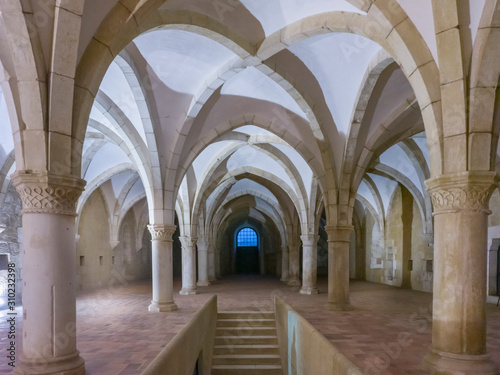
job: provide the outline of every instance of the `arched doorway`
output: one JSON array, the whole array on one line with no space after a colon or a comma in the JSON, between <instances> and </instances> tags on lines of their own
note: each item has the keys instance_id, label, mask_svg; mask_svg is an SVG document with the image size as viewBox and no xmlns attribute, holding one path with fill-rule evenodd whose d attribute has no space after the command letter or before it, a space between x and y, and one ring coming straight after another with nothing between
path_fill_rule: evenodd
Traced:
<instances>
[{"instance_id":1,"label":"arched doorway","mask_svg":"<svg viewBox=\"0 0 500 375\"><path fill-rule=\"evenodd\" d=\"M236 265L235 270L237 274L258 274L260 269L259 264L259 244L257 232L249 227L244 227L236 234Z\"/></svg>"}]
</instances>

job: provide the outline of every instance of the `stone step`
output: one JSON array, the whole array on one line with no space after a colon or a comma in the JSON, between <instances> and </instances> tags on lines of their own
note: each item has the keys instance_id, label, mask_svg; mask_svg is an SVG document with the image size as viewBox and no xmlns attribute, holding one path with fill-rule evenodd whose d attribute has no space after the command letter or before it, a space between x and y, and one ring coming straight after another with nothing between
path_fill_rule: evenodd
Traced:
<instances>
[{"instance_id":1,"label":"stone step","mask_svg":"<svg viewBox=\"0 0 500 375\"><path fill-rule=\"evenodd\" d=\"M217 365L212 367L211 375L282 375L281 365Z\"/></svg>"},{"instance_id":2,"label":"stone step","mask_svg":"<svg viewBox=\"0 0 500 375\"><path fill-rule=\"evenodd\" d=\"M219 346L220 345L278 345L278 341L277 336L247 336L225 335L220 336L216 336L215 341L215 345Z\"/></svg>"},{"instance_id":3,"label":"stone step","mask_svg":"<svg viewBox=\"0 0 500 375\"><path fill-rule=\"evenodd\" d=\"M217 322L217 327L253 327L257 326L266 327L275 327L275 319L266 319L262 318L256 319L244 319L240 318L234 319L235 318L228 319L224 318L224 319L219 318Z\"/></svg>"},{"instance_id":4,"label":"stone step","mask_svg":"<svg viewBox=\"0 0 500 375\"><path fill-rule=\"evenodd\" d=\"M280 365L281 361L280 356L276 354L258 354L254 355L242 354L227 354L223 355L213 355L213 365L257 365L255 364L264 365Z\"/></svg>"},{"instance_id":5,"label":"stone step","mask_svg":"<svg viewBox=\"0 0 500 375\"><path fill-rule=\"evenodd\" d=\"M253 327L248 326L244 327L216 327L216 336L277 336L276 327Z\"/></svg>"},{"instance_id":6,"label":"stone step","mask_svg":"<svg viewBox=\"0 0 500 375\"><path fill-rule=\"evenodd\" d=\"M252 311L230 311L226 312L219 312L217 318L220 319L247 319L251 320L270 319L275 319L274 312Z\"/></svg>"},{"instance_id":7,"label":"stone step","mask_svg":"<svg viewBox=\"0 0 500 375\"><path fill-rule=\"evenodd\" d=\"M275 354L279 355L279 345L216 345L214 348L214 355L235 354Z\"/></svg>"}]
</instances>

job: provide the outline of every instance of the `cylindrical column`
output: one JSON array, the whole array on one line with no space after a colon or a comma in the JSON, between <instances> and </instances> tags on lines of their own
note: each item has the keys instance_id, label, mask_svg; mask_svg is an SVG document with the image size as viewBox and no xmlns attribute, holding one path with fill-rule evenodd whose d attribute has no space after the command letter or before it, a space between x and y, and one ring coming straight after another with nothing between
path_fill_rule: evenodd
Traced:
<instances>
[{"instance_id":1,"label":"cylindrical column","mask_svg":"<svg viewBox=\"0 0 500 375\"><path fill-rule=\"evenodd\" d=\"M328 235L328 301L326 307L333 310L351 310L352 307L349 301L349 253L350 237L353 230L353 226L326 226L325 229Z\"/></svg>"},{"instance_id":2,"label":"cylindrical column","mask_svg":"<svg viewBox=\"0 0 500 375\"><path fill-rule=\"evenodd\" d=\"M156 225L147 225L152 237L152 290L153 298L149 307L149 312L163 312L174 311L178 308L173 299L173 283L172 236L175 232L177 226Z\"/></svg>"},{"instance_id":3,"label":"cylindrical column","mask_svg":"<svg viewBox=\"0 0 500 375\"><path fill-rule=\"evenodd\" d=\"M197 242L198 262L198 279L197 286L207 286L211 285L211 284L208 278L208 241L204 238L199 238Z\"/></svg>"},{"instance_id":4,"label":"cylindrical column","mask_svg":"<svg viewBox=\"0 0 500 375\"><path fill-rule=\"evenodd\" d=\"M300 236L302 242L303 250L303 266L302 287L300 291L301 294L318 294L317 283L317 247L316 245L317 241L316 236L310 234Z\"/></svg>"},{"instance_id":5,"label":"cylindrical column","mask_svg":"<svg viewBox=\"0 0 500 375\"><path fill-rule=\"evenodd\" d=\"M209 240L208 247L208 279L211 283L217 280L216 276L215 267L215 249L212 243Z\"/></svg>"},{"instance_id":6,"label":"cylindrical column","mask_svg":"<svg viewBox=\"0 0 500 375\"><path fill-rule=\"evenodd\" d=\"M75 258L76 254L75 227L76 203L86 182L73 176L64 177L47 174L17 172L11 177L23 203L22 219L23 235L23 264L22 273L24 282L22 295L23 311L23 348L21 356L13 374L69 374L76 375L85 374L84 360L80 357L76 345L76 277Z\"/></svg>"},{"instance_id":7,"label":"cylindrical column","mask_svg":"<svg viewBox=\"0 0 500 375\"><path fill-rule=\"evenodd\" d=\"M425 358L425 362L435 374L497 374L496 370L486 352L486 279L487 229L488 201L494 186L494 172L464 172L438 176L427 181L427 186L432 200L434 211L434 264L432 345L430 351Z\"/></svg>"},{"instance_id":8,"label":"cylindrical column","mask_svg":"<svg viewBox=\"0 0 500 375\"><path fill-rule=\"evenodd\" d=\"M300 267L300 242L293 242L288 245L289 255L289 275L287 285L292 286L300 286L301 284L299 275Z\"/></svg>"},{"instance_id":9,"label":"cylindrical column","mask_svg":"<svg viewBox=\"0 0 500 375\"><path fill-rule=\"evenodd\" d=\"M289 258L288 249L287 245L284 243L282 244L281 257L281 281L287 282L289 277Z\"/></svg>"},{"instance_id":10,"label":"cylindrical column","mask_svg":"<svg viewBox=\"0 0 500 375\"><path fill-rule=\"evenodd\" d=\"M197 294L196 283L196 251L195 251L197 239L189 236L179 237L182 245L182 288L178 294L185 295Z\"/></svg>"}]
</instances>

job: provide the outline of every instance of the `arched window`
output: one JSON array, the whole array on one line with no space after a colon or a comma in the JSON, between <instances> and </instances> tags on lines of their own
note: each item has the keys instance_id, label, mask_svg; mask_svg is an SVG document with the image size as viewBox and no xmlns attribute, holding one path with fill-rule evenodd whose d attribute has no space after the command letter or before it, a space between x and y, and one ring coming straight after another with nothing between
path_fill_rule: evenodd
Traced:
<instances>
[{"instance_id":1,"label":"arched window","mask_svg":"<svg viewBox=\"0 0 500 375\"><path fill-rule=\"evenodd\" d=\"M250 247L257 246L257 236L256 232L252 229L247 227L242 229L238 232L237 239L237 246L240 247Z\"/></svg>"}]
</instances>

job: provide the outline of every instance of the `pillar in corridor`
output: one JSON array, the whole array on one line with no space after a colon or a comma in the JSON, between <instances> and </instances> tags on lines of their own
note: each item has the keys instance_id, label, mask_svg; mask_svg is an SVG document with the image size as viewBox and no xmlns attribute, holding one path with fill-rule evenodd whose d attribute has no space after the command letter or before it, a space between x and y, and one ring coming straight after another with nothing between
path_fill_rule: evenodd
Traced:
<instances>
[{"instance_id":1,"label":"pillar in corridor","mask_svg":"<svg viewBox=\"0 0 500 375\"><path fill-rule=\"evenodd\" d=\"M147 226L152 236L152 286L153 298L149 307L149 312L165 312L174 311L178 308L173 299L173 269L172 250L173 242L172 237L176 229L176 225L159 225L156 224Z\"/></svg>"},{"instance_id":2,"label":"pillar in corridor","mask_svg":"<svg viewBox=\"0 0 500 375\"><path fill-rule=\"evenodd\" d=\"M12 175L12 181L16 188L22 201L23 255L23 291L22 295L23 315L15 317L17 321L23 320L23 350L13 374L67 374L76 375L85 374L84 360L80 357L76 345L76 251L75 230L76 203L85 185L85 181L72 176L56 176L49 173L29 173L19 171Z\"/></svg>"},{"instance_id":3,"label":"pillar in corridor","mask_svg":"<svg viewBox=\"0 0 500 375\"><path fill-rule=\"evenodd\" d=\"M213 244L209 240L208 245L208 279L211 283L217 280L216 276L215 257L216 256L215 252L215 248Z\"/></svg>"},{"instance_id":4,"label":"pillar in corridor","mask_svg":"<svg viewBox=\"0 0 500 375\"><path fill-rule=\"evenodd\" d=\"M353 230L353 226L326 226L325 230L328 236L328 301L326 307L333 310L353 310L349 300L349 251L351 234Z\"/></svg>"},{"instance_id":5,"label":"pillar in corridor","mask_svg":"<svg viewBox=\"0 0 500 375\"><path fill-rule=\"evenodd\" d=\"M315 235L308 234L300 236L302 242L303 250L303 266L302 287L300 291L301 294L318 294L317 283L317 239Z\"/></svg>"},{"instance_id":6,"label":"pillar in corridor","mask_svg":"<svg viewBox=\"0 0 500 375\"><path fill-rule=\"evenodd\" d=\"M292 286L300 286L301 284L299 275L300 267L300 242L293 242L288 245L289 255L289 275L287 285Z\"/></svg>"},{"instance_id":7,"label":"pillar in corridor","mask_svg":"<svg viewBox=\"0 0 500 375\"><path fill-rule=\"evenodd\" d=\"M281 267L281 281L287 282L289 277L289 261L288 246L284 243L282 245L281 256L281 260L282 264Z\"/></svg>"},{"instance_id":8,"label":"pillar in corridor","mask_svg":"<svg viewBox=\"0 0 500 375\"><path fill-rule=\"evenodd\" d=\"M181 236L180 239L182 246L182 288L178 294L184 295L188 295L197 294L196 281L196 247L197 239L193 237L189 236Z\"/></svg>"},{"instance_id":9,"label":"pillar in corridor","mask_svg":"<svg viewBox=\"0 0 500 375\"><path fill-rule=\"evenodd\" d=\"M198 262L198 279L197 286L207 286L211 285L208 276L208 251L209 245L206 237L200 237L197 242Z\"/></svg>"},{"instance_id":10,"label":"pillar in corridor","mask_svg":"<svg viewBox=\"0 0 500 375\"><path fill-rule=\"evenodd\" d=\"M288 261L289 263L288 256L288 246L284 242L281 246L281 281L288 281Z\"/></svg>"},{"instance_id":11,"label":"pillar in corridor","mask_svg":"<svg viewBox=\"0 0 500 375\"><path fill-rule=\"evenodd\" d=\"M426 184L432 199L434 211L434 264L432 345L423 362L436 374L496 374L497 372L486 352L486 294L487 236L488 224L487 219L489 198L495 186L495 172L474 172L470 171L443 175L427 180Z\"/></svg>"}]
</instances>

